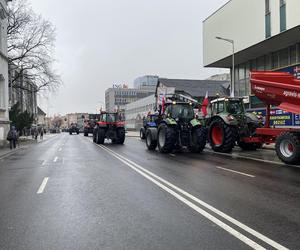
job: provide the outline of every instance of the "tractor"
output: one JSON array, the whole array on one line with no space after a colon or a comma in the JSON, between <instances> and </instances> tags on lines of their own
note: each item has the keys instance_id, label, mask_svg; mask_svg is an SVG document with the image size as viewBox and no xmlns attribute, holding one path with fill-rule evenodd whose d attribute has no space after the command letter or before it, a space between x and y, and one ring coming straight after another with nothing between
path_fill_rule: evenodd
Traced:
<instances>
[{"instance_id":1,"label":"tractor","mask_svg":"<svg viewBox=\"0 0 300 250\"><path fill-rule=\"evenodd\" d=\"M164 95L164 100L160 106L159 113L160 118L157 123L157 127L149 127L146 131L146 145L149 150L155 150L158 145L159 152L164 153L170 153L176 149L180 149L183 147L187 147L192 153L201 152L205 148L207 137L206 129L199 120L195 118L194 108L199 106L197 101L188 96L185 96L181 94Z\"/></svg>"},{"instance_id":2,"label":"tractor","mask_svg":"<svg viewBox=\"0 0 300 250\"><path fill-rule=\"evenodd\" d=\"M256 129L263 126L262 117L254 114L246 112L244 106L243 98L229 97L224 98L218 98L212 101L211 101L209 109L209 116L206 120L206 125L208 129L208 138L211 146L214 151L217 152L227 153L231 152L235 145L239 145L242 149L247 150L254 150L261 147L262 143L252 141L251 138L256 136Z\"/></svg>"},{"instance_id":3,"label":"tractor","mask_svg":"<svg viewBox=\"0 0 300 250\"><path fill-rule=\"evenodd\" d=\"M79 133L79 129L76 123L72 123L68 130L70 135L73 135L71 134L76 133L78 136Z\"/></svg>"},{"instance_id":4,"label":"tractor","mask_svg":"<svg viewBox=\"0 0 300 250\"><path fill-rule=\"evenodd\" d=\"M153 127L155 128L157 127L158 115L159 114L151 114L149 113L143 120L143 126L140 130L140 137L141 139L145 139L146 137L146 132L147 128Z\"/></svg>"},{"instance_id":5,"label":"tractor","mask_svg":"<svg viewBox=\"0 0 300 250\"><path fill-rule=\"evenodd\" d=\"M110 140L115 144L123 144L125 140L125 124L124 122L121 114L117 112L101 112L100 117L99 115L99 120L94 128L93 135L93 142L99 144L104 144L104 142L105 138Z\"/></svg>"}]
</instances>

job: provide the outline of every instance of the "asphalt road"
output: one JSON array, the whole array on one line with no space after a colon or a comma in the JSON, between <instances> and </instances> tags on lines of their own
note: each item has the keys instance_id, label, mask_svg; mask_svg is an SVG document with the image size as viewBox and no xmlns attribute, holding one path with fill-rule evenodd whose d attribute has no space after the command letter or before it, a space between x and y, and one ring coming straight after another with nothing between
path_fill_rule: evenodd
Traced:
<instances>
[{"instance_id":1,"label":"asphalt road","mask_svg":"<svg viewBox=\"0 0 300 250\"><path fill-rule=\"evenodd\" d=\"M0 249L300 249L300 170L275 164L218 155L207 151L201 154L194 154L186 152L164 155L146 150L145 143L137 138L126 138L125 145L112 145L107 143L103 146L93 144L91 139L78 135L60 134L43 142L20 150L14 154L0 159Z\"/></svg>"}]
</instances>

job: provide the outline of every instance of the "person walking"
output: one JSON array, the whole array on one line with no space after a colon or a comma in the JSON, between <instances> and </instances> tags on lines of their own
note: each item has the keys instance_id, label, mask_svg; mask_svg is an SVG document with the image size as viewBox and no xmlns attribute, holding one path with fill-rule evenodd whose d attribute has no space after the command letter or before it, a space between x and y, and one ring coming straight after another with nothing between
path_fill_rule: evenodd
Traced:
<instances>
[{"instance_id":1,"label":"person walking","mask_svg":"<svg viewBox=\"0 0 300 250\"><path fill-rule=\"evenodd\" d=\"M15 126L12 126L9 132L8 131L7 139L10 143L10 149L16 148L16 146L18 139L18 134L16 129Z\"/></svg>"},{"instance_id":2,"label":"person walking","mask_svg":"<svg viewBox=\"0 0 300 250\"><path fill-rule=\"evenodd\" d=\"M40 140L43 140L44 131L43 127L40 132Z\"/></svg>"}]
</instances>

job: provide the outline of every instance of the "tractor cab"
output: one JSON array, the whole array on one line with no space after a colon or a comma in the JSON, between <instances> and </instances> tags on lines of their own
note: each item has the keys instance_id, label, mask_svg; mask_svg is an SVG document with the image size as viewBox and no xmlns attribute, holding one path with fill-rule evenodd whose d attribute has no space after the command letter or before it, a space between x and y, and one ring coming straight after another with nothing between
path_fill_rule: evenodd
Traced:
<instances>
[{"instance_id":1,"label":"tractor cab","mask_svg":"<svg viewBox=\"0 0 300 250\"><path fill-rule=\"evenodd\" d=\"M243 98L219 98L212 101L211 102L211 112L214 116L215 115L222 113L227 113L234 116L237 115L241 115L245 113L244 103L243 102Z\"/></svg>"},{"instance_id":2,"label":"tractor cab","mask_svg":"<svg viewBox=\"0 0 300 250\"><path fill-rule=\"evenodd\" d=\"M177 121L188 121L192 120L195 116L193 105L191 103L177 102L175 101L170 104L167 104L166 107L165 114L167 117L175 119Z\"/></svg>"},{"instance_id":3,"label":"tractor cab","mask_svg":"<svg viewBox=\"0 0 300 250\"><path fill-rule=\"evenodd\" d=\"M123 117L120 113L114 112L102 112L99 117L98 125L124 125L123 118Z\"/></svg>"}]
</instances>

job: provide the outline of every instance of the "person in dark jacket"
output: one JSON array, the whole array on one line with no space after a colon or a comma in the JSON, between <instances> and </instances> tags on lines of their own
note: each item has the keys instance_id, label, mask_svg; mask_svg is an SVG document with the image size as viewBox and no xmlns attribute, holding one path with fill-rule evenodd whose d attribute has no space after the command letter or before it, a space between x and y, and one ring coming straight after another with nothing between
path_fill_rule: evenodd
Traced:
<instances>
[{"instance_id":1,"label":"person in dark jacket","mask_svg":"<svg viewBox=\"0 0 300 250\"><path fill-rule=\"evenodd\" d=\"M18 139L18 133L15 127L16 126L12 126L9 132L8 131L7 139L10 143L10 149L16 148L16 146Z\"/></svg>"}]
</instances>

